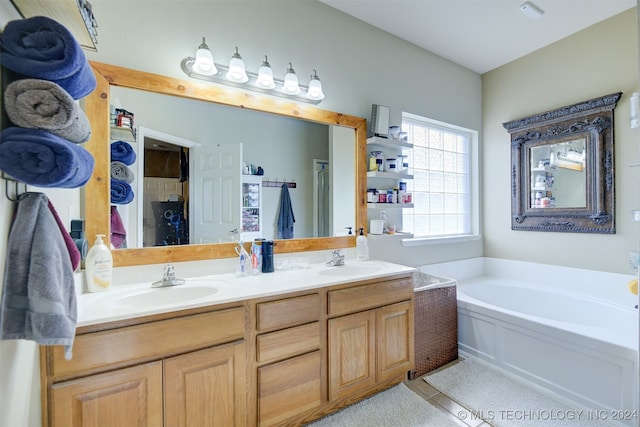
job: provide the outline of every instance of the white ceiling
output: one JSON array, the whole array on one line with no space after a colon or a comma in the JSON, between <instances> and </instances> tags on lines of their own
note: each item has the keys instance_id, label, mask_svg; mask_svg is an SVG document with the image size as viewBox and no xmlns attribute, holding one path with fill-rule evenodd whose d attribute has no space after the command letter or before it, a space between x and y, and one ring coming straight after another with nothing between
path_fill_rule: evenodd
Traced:
<instances>
[{"instance_id":1,"label":"white ceiling","mask_svg":"<svg viewBox=\"0 0 640 427\"><path fill-rule=\"evenodd\" d=\"M427 50L481 74L492 70L637 5L637 0L530 0L533 4L545 12L541 19L535 20L521 12L520 7L526 0L319 0L330 6Z\"/></svg>"}]
</instances>

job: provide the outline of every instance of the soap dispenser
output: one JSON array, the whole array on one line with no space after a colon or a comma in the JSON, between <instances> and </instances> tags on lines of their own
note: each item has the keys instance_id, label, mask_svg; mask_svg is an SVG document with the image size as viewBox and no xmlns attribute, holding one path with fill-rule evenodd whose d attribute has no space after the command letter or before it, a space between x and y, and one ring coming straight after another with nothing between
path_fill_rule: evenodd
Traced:
<instances>
[{"instance_id":1,"label":"soap dispenser","mask_svg":"<svg viewBox=\"0 0 640 427\"><path fill-rule=\"evenodd\" d=\"M85 265L86 271L87 288L89 292L96 292L105 291L109 289L111 285L112 275L113 260L111 252L102 239L106 235L98 234L94 244L90 249L87 254Z\"/></svg>"},{"instance_id":2,"label":"soap dispenser","mask_svg":"<svg viewBox=\"0 0 640 427\"><path fill-rule=\"evenodd\" d=\"M368 239L364 234L363 228L359 228L359 234L356 239L356 259L359 261L363 261L368 259L369 257Z\"/></svg>"}]
</instances>

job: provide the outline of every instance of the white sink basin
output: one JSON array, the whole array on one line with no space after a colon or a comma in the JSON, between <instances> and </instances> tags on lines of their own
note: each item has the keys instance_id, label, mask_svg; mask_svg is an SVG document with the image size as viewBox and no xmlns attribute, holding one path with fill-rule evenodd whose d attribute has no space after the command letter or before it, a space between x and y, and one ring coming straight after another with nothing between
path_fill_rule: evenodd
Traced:
<instances>
[{"instance_id":1,"label":"white sink basin","mask_svg":"<svg viewBox=\"0 0 640 427\"><path fill-rule=\"evenodd\" d=\"M205 280L201 281L187 281L188 284L162 288L147 288L128 292L109 300L108 305L114 307L125 309L162 306L172 305L196 301L210 296L218 292L219 286L230 284L227 281Z\"/></svg>"},{"instance_id":2,"label":"white sink basin","mask_svg":"<svg viewBox=\"0 0 640 427\"><path fill-rule=\"evenodd\" d=\"M328 266L318 272L321 275L338 277L343 276L348 276L368 274L374 273L379 271L383 269L383 266L377 263L361 262L357 262L359 263L347 264L340 266Z\"/></svg>"}]
</instances>

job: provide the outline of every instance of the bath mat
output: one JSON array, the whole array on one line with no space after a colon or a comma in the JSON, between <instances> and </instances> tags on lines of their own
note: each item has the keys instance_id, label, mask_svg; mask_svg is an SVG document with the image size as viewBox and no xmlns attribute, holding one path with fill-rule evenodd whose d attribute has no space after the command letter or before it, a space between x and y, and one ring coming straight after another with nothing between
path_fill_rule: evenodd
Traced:
<instances>
[{"instance_id":1,"label":"bath mat","mask_svg":"<svg viewBox=\"0 0 640 427\"><path fill-rule=\"evenodd\" d=\"M391 388L308 425L310 427L394 427L398 426L409 427L427 426L432 427L451 427L459 425L421 397L410 390L403 383Z\"/></svg>"},{"instance_id":2,"label":"bath mat","mask_svg":"<svg viewBox=\"0 0 640 427\"><path fill-rule=\"evenodd\" d=\"M568 406L540 390L508 375L484 362L471 358L466 358L459 362L428 374L423 377L426 382L470 410L469 421L482 419L497 427L535 427L546 426L552 427L612 426L607 422L598 420L596 411L585 411Z\"/></svg>"}]
</instances>

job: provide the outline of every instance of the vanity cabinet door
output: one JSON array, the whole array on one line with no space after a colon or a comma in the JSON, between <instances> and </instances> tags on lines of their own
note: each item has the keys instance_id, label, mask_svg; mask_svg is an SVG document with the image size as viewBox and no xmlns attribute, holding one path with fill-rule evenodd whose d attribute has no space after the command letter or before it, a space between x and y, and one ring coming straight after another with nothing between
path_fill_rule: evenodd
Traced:
<instances>
[{"instance_id":1,"label":"vanity cabinet door","mask_svg":"<svg viewBox=\"0 0 640 427\"><path fill-rule=\"evenodd\" d=\"M161 426L163 422L162 393L162 361L150 363L60 383L52 386L51 427L77 427L124 426L152 427Z\"/></svg>"},{"instance_id":2,"label":"vanity cabinet door","mask_svg":"<svg viewBox=\"0 0 640 427\"><path fill-rule=\"evenodd\" d=\"M170 358L164 361L165 401L165 426L245 426L246 404L246 389L245 346L243 340Z\"/></svg>"},{"instance_id":3,"label":"vanity cabinet door","mask_svg":"<svg viewBox=\"0 0 640 427\"><path fill-rule=\"evenodd\" d=\"M414 362L414 323L412 306L410 301L386 306L376 310L377 367L377 381L383 381L403 374L412 369Z\"/></svg>"},{"instance_id":4,"label":"vanity cabinet door","mask_svg":"<svg viewBox=\"0 0 640 427\"><path fill-rule=\"evenodd\" d=\"M328 323L329 400L333 401L350 395L373 386L376 382L375 373L376 360L375 355L375 311L367 311L359 313L330 319Z\"/></svg>"}]
</instances>

